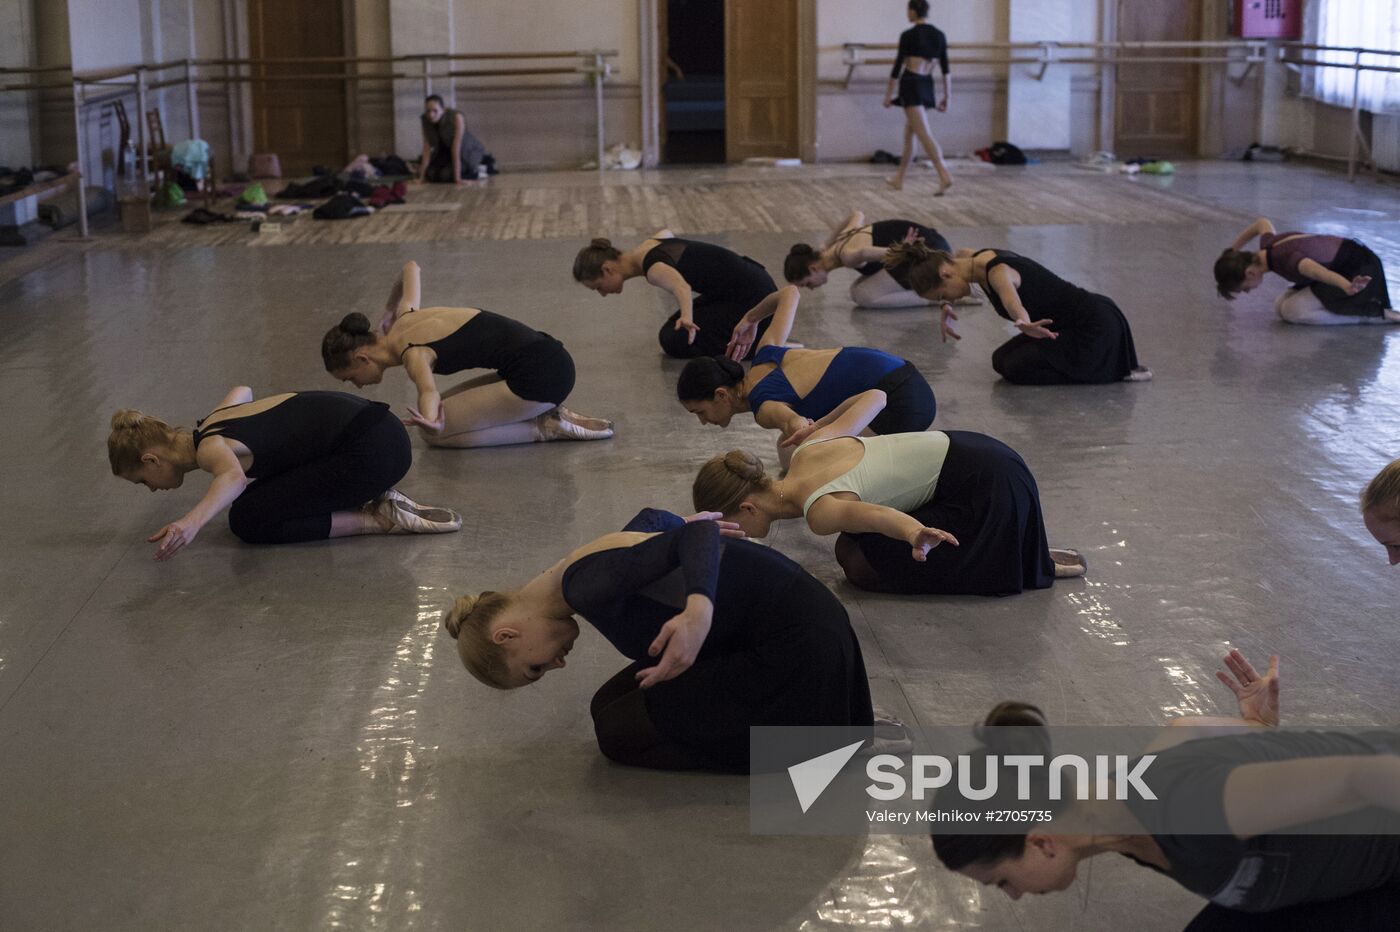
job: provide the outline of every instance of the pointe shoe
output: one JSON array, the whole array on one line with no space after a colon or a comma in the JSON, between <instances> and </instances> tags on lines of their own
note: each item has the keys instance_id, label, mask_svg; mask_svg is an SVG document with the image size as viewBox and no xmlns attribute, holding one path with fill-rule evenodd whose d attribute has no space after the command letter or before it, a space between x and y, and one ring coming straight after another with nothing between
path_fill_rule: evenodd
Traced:
<instances>
[{"instance_id":1,"label":"pointe shoe","mask_svg":"<svg viewBox=\"0 0 1400 932\"><path fill-rule=\"evenodd\" d=\"M590 429L560 416L560 409L556 407L534 419L543 441L568 440L585 441L607 439L613 436L613 429L599 430Z\"/></svg>"},{"instance_id":2,"label":"pointe shoe","mask_svg":"<svg viewBox=\"0 0 1400 932\"><path fill-rule=\"evenodd\" d=\"M1072 578L1082 576L1087 572L1087 559L1079 551L1071 549L1055 549L1051 549L1052 560L1058 555L1063 555L1076 562L1062 563L1055 559L1055 578Z\"/></svg>"},{"instance_id":3,"label":"pointe shoe","mask_svg":"<svg viewBox=\"0 0 1400 932\"><path fill-rule=\"evenodd\" d=\"M458 531L462 525L462 517L452 510L419 504L396 489L391 489L372 504L371 513L382 522L386 521L390 524L389 534L411 534L446 533Z\"/></svg>"},{"instance_id":4,"label":"pointe shoe","mask_svg":"<svg viewBox=\"0 0 1400 932\"><path fill-rule=\"evenodd\" d=\"M1129 374L1122 379L1126 382L1146 382L1153 380L1153 373L1148 367L1138 366L1131 370Z\"/></svg>"},{"instance_id":5,"label":"pointe shoe","mask_svg":"<svg viewBox=\"0 0 1400 932\"><path fill-rule=\"evenodd\" d=\"M610 431L614 429L614 422L608 419L585 416L572 411L561 404L556 409L560 418L564 420L586 429L601 431Z\"/></svg>"},{"instance_id":6,"label":"pointe shoe","mask_svg":"<svg viewBox=\"0 0 1400 932\"><path fill-rule=\"evenodd\" d=\"M861 756L872 756L878 754L902 754L910 752L913 748L913 743L904 724L896 715L875 708L871 739L856 753Z\"/></svg>"},{"instance_id":7,"label":"pointe shoe","mask_svg":"<svg viewBox=\"0 0 1400 932\"><path fill-rule=\"evenodd\" d=\"M885 184L891 189L895 191L902 191L903 184L902 181L896 181L892 179L886 179Z\"/></svg>"}]
</instances>

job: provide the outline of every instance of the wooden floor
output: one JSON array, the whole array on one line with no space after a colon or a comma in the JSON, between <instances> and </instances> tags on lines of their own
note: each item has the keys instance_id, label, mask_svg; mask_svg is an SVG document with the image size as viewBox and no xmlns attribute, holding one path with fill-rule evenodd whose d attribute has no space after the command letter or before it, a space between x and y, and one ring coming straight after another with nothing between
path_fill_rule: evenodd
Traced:
<instances>
[{"instance_id":1,"label":"wooden floor","mask_svg":"<svg viewBox=\"0 0 1400 932\"><path fill-rule=\"evenodd\" d=\"M164 215L153 232L142 235L104 234L98 244L105 247L275 246L299 244L384 243L608 237L626 241L668 226L689 235L827 230L850 209L861 208L869 218L909 217L941 226L1212 222L1238 216L1208 202L1168 190L1160 179L1100 175L1059 163L1010 169L968 164L954 167L956 183L946 197L936 198L933 172L914 169L902 193L886 187L891 170L862 165L810 166L795 169L715 168L615 173L602 177L587 172L502 175L479 187L459 189L436 185L410 188L407 208L344 221L319 221L306 214L285 221L278 235L254 234L246 223L199 227L178 222L184 211Z\"/></svg>"}]
</instances>

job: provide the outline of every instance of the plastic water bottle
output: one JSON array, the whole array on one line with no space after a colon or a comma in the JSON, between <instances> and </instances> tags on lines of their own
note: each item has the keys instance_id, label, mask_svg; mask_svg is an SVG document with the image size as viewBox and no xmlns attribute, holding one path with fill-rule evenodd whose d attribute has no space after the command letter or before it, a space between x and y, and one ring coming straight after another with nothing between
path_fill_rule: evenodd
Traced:
<instances>
[{"instance_id":1,"label":"plastic water bottle","mask_svg":"<svg viewBox=\"0 0 1400 932\"><path fill-rule=\"evenodd\" d=\"M141 196L139 179L137 175L137 154L134 140L129 140L122 156L122 165L121 176L118 188L119 197L128 198Z\"/></svg>"}]
</instances>

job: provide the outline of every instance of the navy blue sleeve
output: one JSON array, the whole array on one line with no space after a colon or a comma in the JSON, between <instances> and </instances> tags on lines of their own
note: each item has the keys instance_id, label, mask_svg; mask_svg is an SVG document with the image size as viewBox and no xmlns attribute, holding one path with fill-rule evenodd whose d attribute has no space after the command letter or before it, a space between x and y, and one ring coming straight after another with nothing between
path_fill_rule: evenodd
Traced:
<instances>
[{"instance_id":1,"label":"navy blue sleeve","mask_svg":"<svg viewBox=\"0 0 1400 932\"><path fill-rule=\"evenodd\" d=\"M938 46L938 52L937 57L940 64L942 74L945 75L949 74L948 44L945 34L940 30L934 30L937 34Z\"/></svg>"},{"instance_id":2,"label":"navy blue sleeve","mask_svg":"<svg viewBox=\"0 0 1400 932\"><path fill-rule=\"evenodd\" d=\"M904 60L906 56L906 37L910 36L910 31L906 30L900 37L897 53L891 73L890 78L899 78L903 67Z\"/></svg>"},{"instance_id":3,"label":"navy blue sleeve","mask_svg":"<svg viewBox=\"0 0 1400 932\"><path fill-rule=\"evenodd\" d=\"M632 518L622 530L626 532L660 532L674 529L682 526L686 523L683 518L673 513L664 510L649 508L645 508Z\"/></svg>"},{"instance_id":4,"label":"navy blue sleeve","mask_svg":"<svg viewBox=\"0 0 1400 932\"><path fill-rule=\"evenodd\" d=\"M714 521L696 521L673 528L630 547L621 547L590 554L577 560L565 570L562 586L565 601L576 611L586 616L592 611L604 609L680 568L686 595L702 594L714 601L723 546L718 526Z\"/></svg>"}]
</instances>

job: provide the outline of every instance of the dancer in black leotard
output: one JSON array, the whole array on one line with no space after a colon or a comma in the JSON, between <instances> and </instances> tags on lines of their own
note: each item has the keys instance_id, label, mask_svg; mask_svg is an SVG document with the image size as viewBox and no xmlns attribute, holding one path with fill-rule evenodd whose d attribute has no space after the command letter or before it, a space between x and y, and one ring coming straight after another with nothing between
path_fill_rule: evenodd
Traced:
<instances>
[{"instance_id":1,"label":"dancer in black leotard","mask_svg":"<svg viewBox=\"0 0 1400 932\"><path fill-rule=\"evenodd\" d=\"M747 312L779 290L760 263L714 244L676 237L664 229L625 254L601 237L580 251L573 266L574 280L604 296L621 293L626 280L643 275L648 283L673 295L679 307L663 324L657 336L664 353L677 358L723 355L736 322Z\"/></svg>"},{"instance_id":2,"label":"dancer in black leotard","mask_svg":"<svg viewBox=\"0 0 1400 932\"><path fill-rule=\"evenodd\" d=\"M1080 798L1067 778L1052 799L1050 767L1044 762L1022 770L1005 756L1026 753L1048 763L1054 756L1040 709L1021 702L1004 702L993 709L978 733L984 747L955 759L972 774L973 786L996 786L991 797L973 801L956 789L967 774L953 774L933 805L971 815L996 811L1013 815L1053 812L1053 823L1018 834L959 834L951 825L932 834L934 851L945 866L1013 898L1062 891L1074 883L1079 864L1101 854L1120 854L1211 901L1185 929L1191 931L1299 932L1323 929L1392 929L1400 909L1400 732L1273 731L1278 722L1278 657L1262 677L1237 650L1224 659L1231 675L1217 673L1239 700L1240 718L1184 718L1145 752L1155 756L1141 772L1138 758L1128 758L1128 769L1144 778L1155 800L1121 785Z\"/></svg>"},{"instance_id":3,"label":"dancer in black leotard","mask_svg":"<svg viewBox=\"0 0 1400 932\"><path fill-rule=\"evenodd\" d=\"M960 338L948 322L957 318L948 302L969 294L974 283L983 289L999 315L1015 324L1021 332L993 353L993 369L1010 383L1035 385L1143 381L1151 379L1151 371L1139 365L1128 320L1109 297L1091 293L1062 279L1034 261L1005 250L959 250L955 257L917 243L892 247L887 265L906 270L913 288L923 296L942 302L940 330L943 340Z\"/></svg>"},{"instance_id":4,"label":"dancer in black leotard","mask_svg":"<svg viewBox=\"0 0 1400 932\"><path fill-rule=\"evenodd\" d=\"M579 549L517 590L459 598L445 623L469 672L487 685L507 689L526 685L564 664L579 630L572 616L577 613L594 625L621 653L635 661L598 689L591 707L599 747L606 756L621 763L660 769L709 769L747 773L751 725L872 725L873 713L860 648L842 604L823 585L777 551L741 540L721 540L724 529L707 514L683 518L647 509L620 533L607 535Z\"/></svg>"},{"instance_id":5,"label":"dancer in black leotard","mask_svg":"<svg viewBox=\"0 0 1400 932\"><path fill-rule=\"evenodd\" d=\"M936 229L909 220L895 219L866 224L863 213L856 210L819 250L805 243L792 246L784 264L784 277L788 282L804 288L820 288L826 284L830 272L840 268L854 269L860 277L850 287L851 301L858 306L881 309L926 306L935 303L913 292L902 269L887 270L883 264L888 247L901 243L919 241L936 250L952 251L947 241Z\"/></svg>"},{"instance_id":6,"label":"dancer in black leotard","mask_svg":"<svg viewBox=\"0 0 1400 932\"><path fill-rule=\"evenodd\" d=\"M378 332L372 332L367 317L358 313L349 314L326 334L321 347L327 372L358 387L379 383L386 369L403 365L418 389L418 403L404 423L422 428L428 445L453 448L480 447L558 440L601 440L613 436L611 421L577 415L562 405L574 387L575 371L572 357L556 338L510 319L478 308L419 308L420 282L418 265L408 262L396 284ZM472 368L495 370L439 394L433 374L449 374Z\"/></svg>"},{"instance_id":7,"label":"dancer in black leotard","mask_svg":"<svg viewBox=\"0 0 1400 932\"><path fill-rule=\"evenodd\" d=\"M909 0L907 14L912 26L901 34L884 104L886 108L898 105L903 109L906 117L902 159L895 178L887 183L896 190L902 189L904 178L913 155L913 142L916 135L937 169L940 185L935 196L942 196L953 183L939 146L930 131L926 110L932 108L945 113L949 104L951 89L946 37L940 30L925 21L930 7L927 0ZM935 102L932 71L934 61L940 65L943 84L943 97Z\"/></svg>"},{"instance_id":8,"label":"dancer in black leotard","mask_svg":"<svg viewBox=\"0 0 1400 932\"><path fill-rule=\"evenodd\" d=\"M237 387L191 432L127 408L114 414L108 445L113 474L156 491L181 487L186 473L201 468L214 476L207 494L185 516L162 527L148 540L159 545L155 559L166 560L195 539L201 528L227 507L232 532L246 543L288 543L365 534L446 532L460 529L461 518L448 509L421 506L393 488L410 467L411 449L406 430L385 405L338 392L314 391L276 395L254 401L250 388Z\"/></svg>"}]
</instances>

